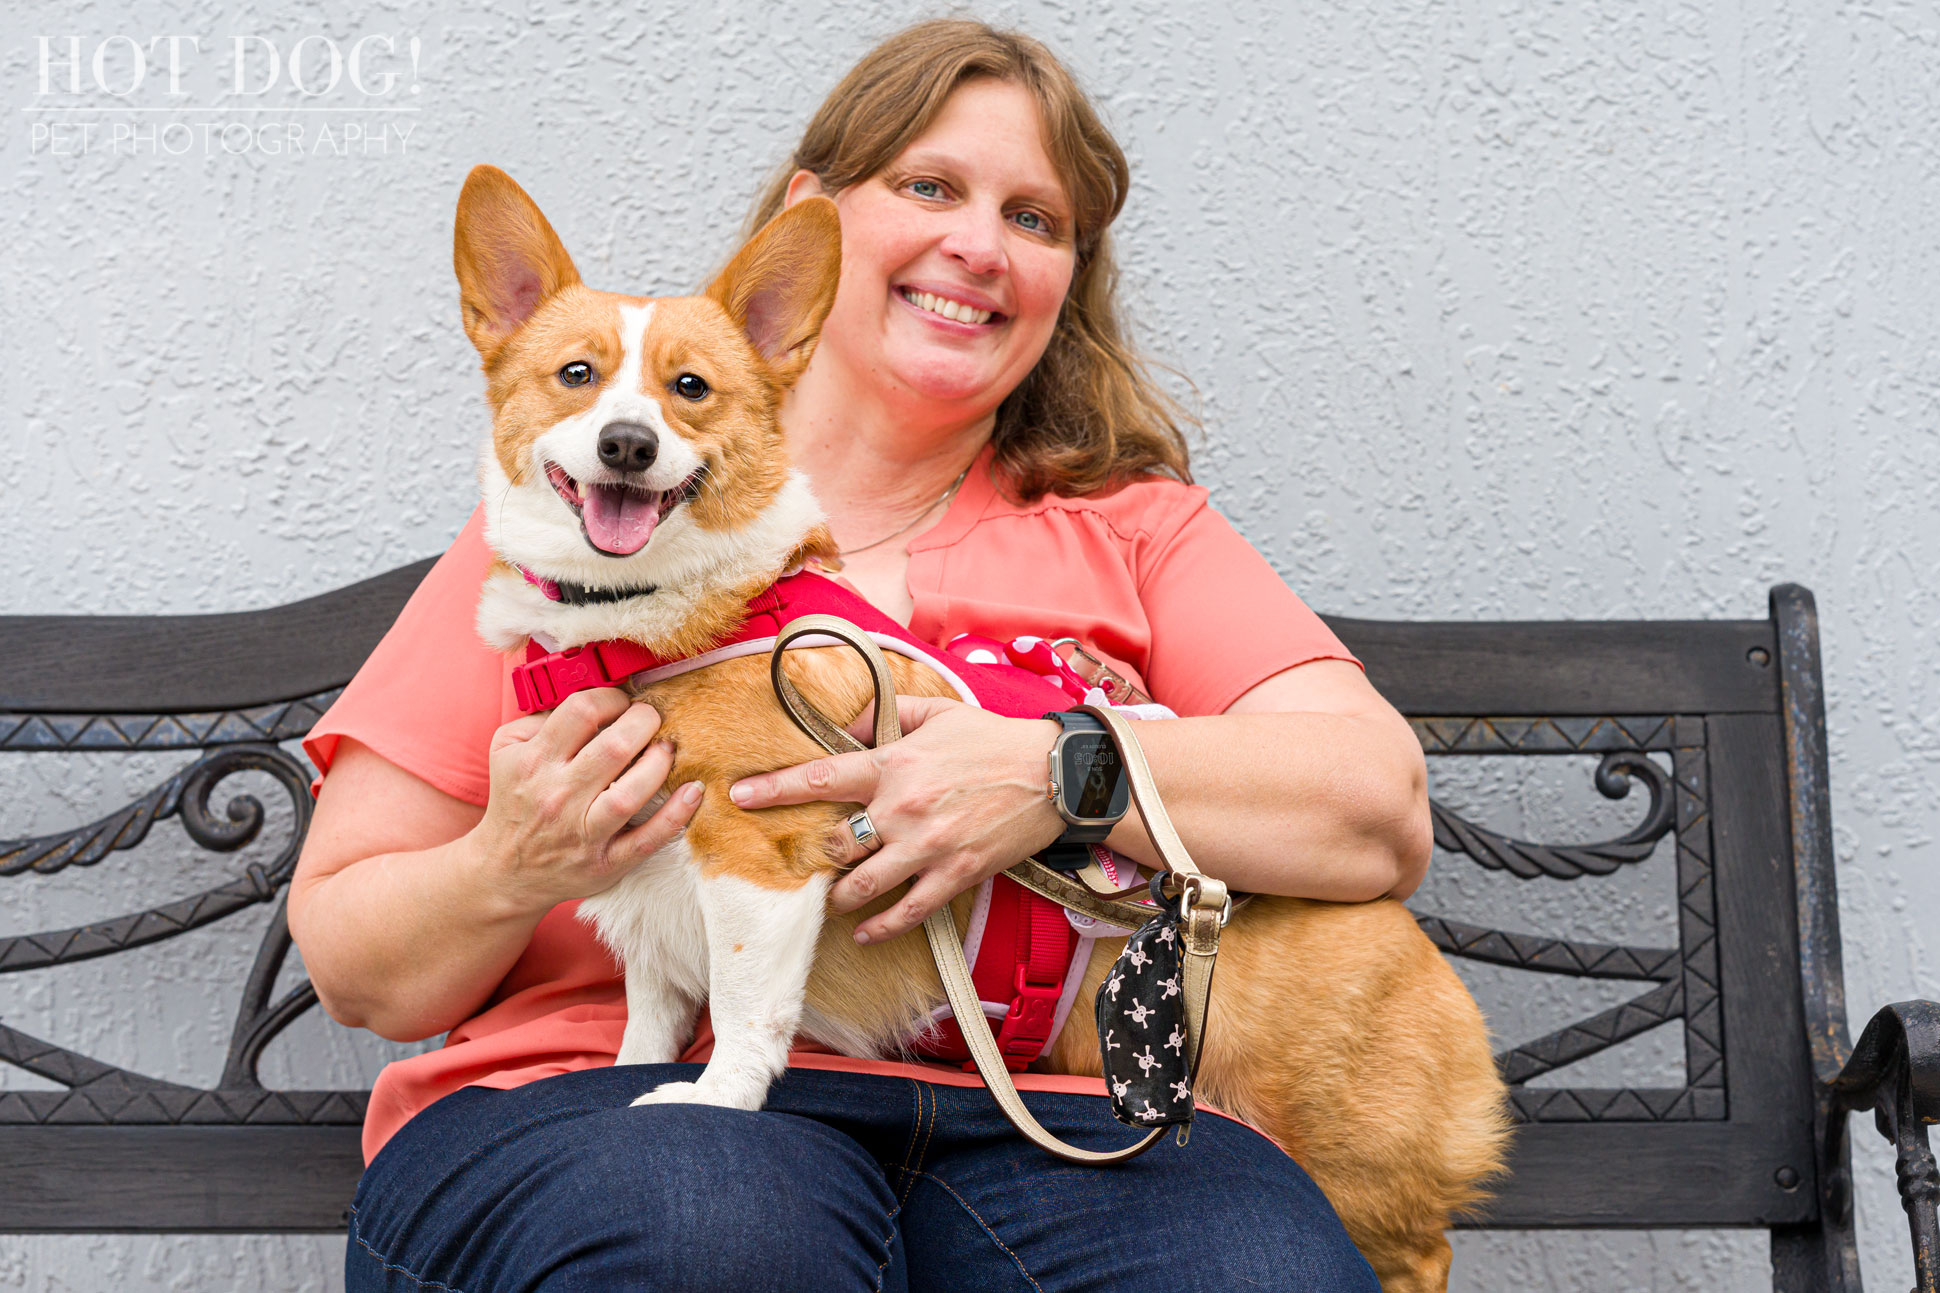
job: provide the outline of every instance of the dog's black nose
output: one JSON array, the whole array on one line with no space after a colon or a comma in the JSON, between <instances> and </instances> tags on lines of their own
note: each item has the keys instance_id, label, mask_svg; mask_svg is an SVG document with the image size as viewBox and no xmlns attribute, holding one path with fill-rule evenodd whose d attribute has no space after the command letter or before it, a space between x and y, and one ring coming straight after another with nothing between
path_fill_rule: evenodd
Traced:
<instances>
[{"instance_id":1,"label":"dog's black nose","mask_svg":"<svg viewBox=\"0 0 1940 1293\"><path fill-rule=\"evenodd\" d=\"M636 423L626 422L615 422L604 427L598 441L597 450L601 462L610 469L625 472L643 471L652 466L657 456L658 443L656 434L648 428Z\"/></svg>"}]
</instances>

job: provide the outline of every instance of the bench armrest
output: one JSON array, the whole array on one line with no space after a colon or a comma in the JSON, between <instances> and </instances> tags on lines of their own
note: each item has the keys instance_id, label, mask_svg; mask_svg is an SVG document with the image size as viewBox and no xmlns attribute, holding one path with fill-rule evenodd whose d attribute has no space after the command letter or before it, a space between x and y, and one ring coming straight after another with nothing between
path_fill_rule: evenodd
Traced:
<instances>
[{"instance_id":1,"label":"bench armrest","mask_svg":"<svg viewBox=\"0 0 1940 1293\"><path fill-rule=\"evenodd\" d=\"M1872 1108L1879 1132L1895 1145L1899 1194L1909 1219L1917 1276L1916 1293L1929 1293L1940 1288L1940 1220L1936 1216L1936 1201L1940 1199L1940 1177L1926 1127L1940 1120L1940 1002L1910 1001L1885 1006L1869 1021L1843 1069L1826 1084L1838 1120L1848 1111Z\"/></svg>"}]
</instances>

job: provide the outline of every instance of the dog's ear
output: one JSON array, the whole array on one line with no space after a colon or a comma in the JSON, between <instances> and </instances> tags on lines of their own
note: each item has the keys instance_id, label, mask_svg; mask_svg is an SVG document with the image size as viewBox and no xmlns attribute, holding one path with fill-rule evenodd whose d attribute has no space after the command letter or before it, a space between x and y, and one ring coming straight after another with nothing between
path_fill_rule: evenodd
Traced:
<instances>
[{"instance_id":1,"label":"dog's ear","mask_svg":"<svg viewBox=\"0 0 1940 1293\"><path fill-rule=\"evenodd\" d=\"M461 193L455 223L453 261L460 286L464 328L475 346L487 361L500 345L522 326L541 302L581 280L561 241L531 198L503 170L482 164L471 171Z\"/></svg>"},{"instance_id":2,"label":"dog's ear","mask_svg":"<svg viewBox=\"0 0 1940 1293\"><path fill-rule=\"evenodd\" d=\"M806 365L836 294L841 262L841 224L835 204L824 196L803 199L776 215L741 249L705 293L723 307L784 384L792 384Z\"/></svg>"}]
</instances>

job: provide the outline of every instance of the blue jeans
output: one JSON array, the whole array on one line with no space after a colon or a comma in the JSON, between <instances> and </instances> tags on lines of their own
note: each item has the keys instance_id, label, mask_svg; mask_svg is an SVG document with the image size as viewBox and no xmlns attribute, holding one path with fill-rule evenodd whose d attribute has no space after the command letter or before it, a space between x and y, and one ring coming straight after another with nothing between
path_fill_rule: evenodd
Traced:
<instances>
[{"instance_id":1,"label":"blue jeans","mask_svg":"<svg viewBox=\"0 0 1940 1293\"><path fill-rule=\"evenodd\" d=\"M350 1216L346 1288L473 1293L525 1290L1039 1290L1301 1290L1379 1293L1375 1278L1314 1182L1265 1137L1225 1118L1202 1114L1185 1149L1167 1138L1128 1165L1077 1167L1053 1158L1016 1135L985 1089L948 1087L897 1077L791 1069L758 1113L679 1104L630 1108L629 1100L665 1080L693 1080L699 1065L664 1065L582 1070L507 1090L463 1088L415 1116L364 1172ZM1135 1133L1111 1120L1103 1098L1030 1092L1025 1100L1050 1131L1089 1148L1121 1146Z\"/></svg>"}]
</instances>

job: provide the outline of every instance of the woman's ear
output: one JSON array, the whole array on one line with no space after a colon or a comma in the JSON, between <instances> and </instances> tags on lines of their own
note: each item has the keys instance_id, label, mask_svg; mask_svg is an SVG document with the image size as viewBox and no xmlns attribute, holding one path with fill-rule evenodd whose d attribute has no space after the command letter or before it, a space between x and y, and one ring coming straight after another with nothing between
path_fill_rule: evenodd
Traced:
<instances>
[{"instance_id":1,"label":"woman's ear","mask_svg":"<svg viewBox=\"0 0 1940 1293\"><path fill-rule=\"evenodd\" d=\"M841 228L835 203L825 197L809 196L776 215L746 244L710 286L705 294L722 307L784 384L792 384L805 366L837 292L841 257Z\"/></svg>"},{"instance_id":2,"label":"woman's ear","mask_svg":"<svg viewBox=\"0 0 1940 1293\"><path fill-rule=\"evenodd\" d=\"M804 169L798 169L791 178L784 195L784 208L791 207L806 198L817 196L828 196L819 178L814 172Z\"/></svg>"}]
</instances>

